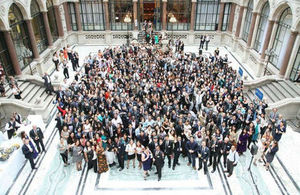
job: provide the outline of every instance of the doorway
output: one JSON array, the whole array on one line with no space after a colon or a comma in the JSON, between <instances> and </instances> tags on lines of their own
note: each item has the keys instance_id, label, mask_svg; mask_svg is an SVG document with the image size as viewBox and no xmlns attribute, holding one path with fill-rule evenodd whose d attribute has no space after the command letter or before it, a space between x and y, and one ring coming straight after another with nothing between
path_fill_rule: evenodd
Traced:
<instances>
[{"instance_id":1,"label":"doorway","mask_svg":"<svg viewBox=\"0 0 300 195\"><path fill-rule=\"evenodd\" d=\"M162 4L162 0L140 0L139 3L138 7L139 19L139 28L142 29L143 23L146 19L149 23L149 20L153 25L154 30L161 30L161 22Z\"/></svg>"}]
</instances>

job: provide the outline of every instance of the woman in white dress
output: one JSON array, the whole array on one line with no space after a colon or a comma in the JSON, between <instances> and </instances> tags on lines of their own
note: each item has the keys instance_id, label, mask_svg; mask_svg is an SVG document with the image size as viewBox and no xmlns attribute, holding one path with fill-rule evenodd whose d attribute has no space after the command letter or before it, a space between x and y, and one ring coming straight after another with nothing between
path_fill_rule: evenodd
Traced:
<instances>
[{"instance_id":1,"label":"woman in white dress","mask_svg":"<svg viewBox=\"0 0 300 195\"><path fill-rule=\"evenodd\" d=\"M140 141L137 141L136 144L136 149L137 159L139 163L139 166L138 166L140 170L142 167L142 161L141 157L143 152L144 147L145 146L141 145Z\"/></svg>"},{"instance_id":2,"label":"woman in white dress","mask_svg":"<svg viewBox=\"0 0 300 195\"><path fill-rule=\"evenodd\" d=\"M131 139L127 145L126 144L126 148L125 150L127 153L128 158L127 163L127 170L129 167L130 160L134 161L133 162L133 168L135 168L135 158L136 150L136 146L132 139Z\"/></svg>"}]
</instances>

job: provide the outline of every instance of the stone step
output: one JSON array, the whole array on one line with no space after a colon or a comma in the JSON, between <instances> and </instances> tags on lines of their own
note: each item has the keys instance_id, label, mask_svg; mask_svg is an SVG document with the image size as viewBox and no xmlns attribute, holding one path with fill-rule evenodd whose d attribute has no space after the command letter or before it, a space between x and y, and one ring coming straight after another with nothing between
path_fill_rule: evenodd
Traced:
<instances>
[{"instance_id":1,"label":"stone step","mask_svg":"<svg viewBox=\"0 0 300 195\"><path fill-rule=\"evenodd\" d=\"M281 100L287 98L284 93L283 94L280 90L276 90L278 89L272 84L274 83L270 83L270 84L265 85L280 99L278 100Z\"/></svg>"},{"instance_id":2,"label":"stone step","mask_svg":"<svg viewBox=\"0 0 300 195\"><path fill-rule=\"evenodd\" d=\"M280 91L280 93L284 94L285 97L289 98L293 98L293 96L284 88L277 82L273 82L272 85L278 90L276 91Z\"/></svg>"},{"instance_id":3,"label":"stone step","mask_svg":"<svg viewBox=\"0 0 300 195\"><path fill-rule=\"evenodd\" d=\"M269 85L265 85L261 87L267 94L271 99L273 99L274 102L276 102L280 100L281 100L279 96L277 95L276 91L272 91L268 86Z\"/></svg>"},{"instance_id":4,"label":"stone step","mask_svg":"<svg viewBox=\"0 0 300 195\"><path fill-rule=\"evenodd\" d=\"M34 104L37 98L40 98L43 93L45 92L45 88L43 87L41 87L36 93L35 97L34 97L28 102Z\"/></svg>"},{"instance_id":5,"label":"stone step","mask_svg":"<svg viewBox=\"0 0 300 195\"><path fill-rule=\"evenodd\" d=\"M31 83L23 90L22 91L22 95L21 96L24 101L25 97L26 99L27 97L30 93L37 85L32 83Z\"/></svg>"},{"instance_id":6,"label":"stone step","mask_svg":"<svg viewBox=\"0 0 300 195\"><path fill-rule=\"evenodd\" d=\"M296 85L294 85L296 84L288 80L283 81L286 83L287 83L288 86L295 91L298 95L299 97L300 95L300 88Z\"/></svg>"},{"instance_id":7,"label":"stone step","mask_svg":"<svg viewBox=\"0 0 300 195\"><path fill-rule=\"evenodd\" d=\"M37 92L43 87L39 86L36 85L29 93L23 100L26 102L29 102L33 99L35 99Z\"/></svg>"},{"instance_id":8,"label":"stone step","mask_svg":"<svg viewBox=\"0 0 300 195\"><path fill-rule=\"evenodd\" d=\"M19 86L20 90L23 92L30 84L30 82L24 82L20 85ZM14 98L14 96L12 92L12 90L8 90L10 91L7 93L7 98Z\"/></svg>"},{"instance_id":9,"label":"stone step","mask_svg":"<svg viewBox=\"0 0 300 195\"><path fill-rule=\"evenodd\" d=\"M285 91L289 91L287 92L293 96L291 97L298 97L298 94L291 88L290 87L285 81L280 81L278 82L282 87L283 88L287 90Z\"/></svg>"},{"instance_id":10,"label":"stone step","mask_svg":"<svg viewBox=\"0 0 300 195\"><path fill-rule=\"evenodd\" d=\"M271 95L270 91L266 89L266 87L265 86L261 86L259 89L262 91L264 98L266 98L267 99L269 103L274 103L275 101L273 97Z\"/></svg>"},{"instance_id":11,"label":"stone step","mask_svg":"<svg viewBox=\"0 0 300 195\"><path fill-rule=\"evenodd\" d=\"M254 96L253 90L250 90L246 93L248 96L249 101L253 101L254 98L255 100L255 94Z\"/></svg>"}]
</instances>

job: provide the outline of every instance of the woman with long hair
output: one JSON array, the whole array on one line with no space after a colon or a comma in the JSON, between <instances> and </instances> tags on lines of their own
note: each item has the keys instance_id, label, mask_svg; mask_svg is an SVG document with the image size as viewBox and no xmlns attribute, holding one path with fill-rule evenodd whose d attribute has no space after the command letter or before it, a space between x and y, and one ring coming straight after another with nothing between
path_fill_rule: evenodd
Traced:
<instances>
[{"instance_id":1,"label":"woman with long hair","mask_svg":"<svg viewBox=\"0 0 300 195\"><path fill-rule=\"evenodd\" d=\"M102 173L108 171L108 166L105 154L105 150L102 145L102 142L99 142L96 149L97 154L98 158L98 173Z\"/></svg>"}]
</instances>

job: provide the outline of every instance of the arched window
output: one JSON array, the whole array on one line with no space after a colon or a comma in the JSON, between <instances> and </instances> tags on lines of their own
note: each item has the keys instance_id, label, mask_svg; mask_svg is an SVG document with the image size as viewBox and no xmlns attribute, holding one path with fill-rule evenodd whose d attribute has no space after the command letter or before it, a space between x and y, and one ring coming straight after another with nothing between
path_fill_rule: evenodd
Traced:
<instances>
[{"instance_id":1,"label":"arched window","mask_svg":"<svg viewBox=\"0 0 300 195\"><path fill-rule=\"evenodd\" d=\"M77 23L76 18L75 3L73 2L68 2L69 18L70 16L71 26L73 31L78 31Z\"/></svg>"},{"instance_id":2,"label":"arched window","mask_svg":"<svg viewBox=\"0 0 300 195\"><path fill-rule=\"evenodd\" d=\"M253 5L253 0L250 0L248 3L248 5L245 18L243 30L242 35L242 40L246 41L247 42L250 29L252 17Z\"/></svg>"},{"instance_id":3,"label":"arched window","mask_svg":"<svg viewBox=\"0 0 300 195\"><path fill-rule=\"evenodd\" d=\"M80 9L81 15L83 30L88 31L96 31L105 30L103 2L102 0L80 0L81 10Z\"/></svg>"},{"instance_id":4,"label":"arched window","mask_svg":"<svg viewBox=\"0 0 300 195\"><path fill-rule=\"evenodd\" d=\"M290 76L290 80L294 81L298 80L296 81L300 82L300 75L299 77L300 73L299 75L300 69L300 48L299 46L298 52L296 56L292 71L291 72Z\"/></svg>"},{"instance_id":5,"label":"arched window","mask_svg":"<svg viewBox=\"0 0 300 195\"><path fill-rule=\"evenodd\" d=\"M226 31L228 27L230 14L231 7L231 3L225 3L224 8L224 13L223 17L222 26L221 30L224 31Z\"/></svg>"},{"instance_id":6,"label":"arched window","mask_svg":"<svg viewBox=\"0 0 300 195\"><path fill-rule=\"evenodd\" d=\"M189 0L168 0L167 3L167 12L169 17L167 17L167 30L189 30L190 21L191 9L191 1ZM171 16L171 14L173 14L177 21L176 23L171 23L169 20Z\"/></svg>"},{"instance_id":7,"label":"arched window","mask_svg":"<svg viewBox=\"0 0 300 195\"><path fill-rule=\"evenodd\" d=\"M20 10L16 4L12 4L10 8L8 17L11 30L11 36L14 43L14 45L18 59L19 64L21 69L23 69L31 63L33 59L32 47L31 46L30 40L28 36L28 30Z\"/></svg>"},{"instance_id":8,"label":"arched window","mask_svg":"<svg viewBox=\"0 0 300 195\"><path fill-rule=\"evenodd\" d=\"M0 63L2 66L6 75L14 75L15 73L11 62L10 57L6 43L4 39L4 33L0 31Z\"/></svg>"},{"instance_id":9,"label":"arched window","mask_svg":"<svg viewBox=\"0 0 300 195\"><path fill-rule=\"evenodd\" d=\"M288 41L290 33L290 30L292 22L292 13L290 8L286 8L280 17L277 30L276 33L275 39L273 43L272 49L274 52L275 53L271 56L270 57L270 63L274 65L276 68L280 69L281 65L282 64L278 62L285 57L284 54L285 49L287 46Z\"/></svg>"},{"instance_id":10,"label":"arched window","mask_svg":"<svg viewBox=\"0 0 300 195\"><path fill-rule=\"evenodd\" d=\"M48 44L44 22L42 14L40 11L39 6L36 0L32 0L31 5L31 10L32 24L35 37L37 45L38 52L41 53L46 49Z\"/></svg>"},{"instance_id":11,"label":"arched window","mask_svg":"<svg viewBox=\"0 0 300 195\"><path fill-rule=\"evenodd\" d=\"M195 30L198 31L213 31L217 30L218 26L219 12L219 8L220 0L198 0L197 3L196 11L195 24Z\"/></svg>"},{"instance_id":12,"label":"arched window","mask_svg":"<svg viewBox=\"0 0 300 195\"><path fill-rule=\"evenodd\" d=\"M268 2L266 3L265 3L262 9L257 33L254 44L254 48L257 52L261 53L262 45L263 41L264 42L266 34L267 31L266 31L268 23L268 19L270 11L270 7Z\"/></svg>"},{"instance_id":13,"label":"arched window","mask_svg":"<svg viewBox=\"0 0 300 195\"><path fill-rule=\"evenodd\" d=\"M133 1L131 0L110 0L109 3L110 16L111 26L111 30L132 30L133 28ZM131 22L127 23L124 20L126 16L127 15L131 20Z\"/></svg>"},{"instance_id":14,"label":"arched window","mask_svg":"<svg viewBox=\"0 0 300 195\"><path fill-rule=\"evenodd\" d=\"M47 8L48 12L47 12L49 23L49 25L51 33L53 40L54 43L58 38L59 34L58 36L58 30L55 14L53 3L53 1L51 0L47 0L46 5L47 3Z\"/></svg>"}]
</instances>

